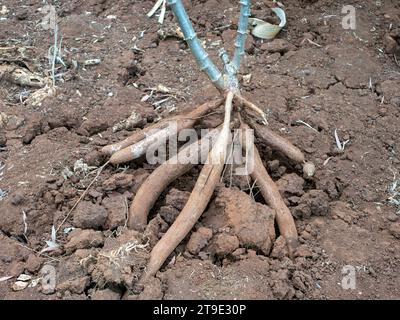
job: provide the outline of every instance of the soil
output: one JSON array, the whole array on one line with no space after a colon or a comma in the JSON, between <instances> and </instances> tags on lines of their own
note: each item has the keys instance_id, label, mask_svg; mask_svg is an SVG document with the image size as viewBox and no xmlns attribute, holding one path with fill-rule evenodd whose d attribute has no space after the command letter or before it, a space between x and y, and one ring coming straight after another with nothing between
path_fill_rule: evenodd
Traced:
<instances>
[{"instance_id":1,"label":"soil","mask_svg":"<svg viewBox=\"0 0 400 320\"><path fill-rule=\"evenodd\" d=\"M260 141L256 141L266 167L278 186L295 219L301 242L293 260L288 258L283 239L273 222L274 213L245 179L226 175L205 212L190 234L177 248L154 279L143 287L137 287L136 281L145 268L150 251L185 204L200 168L196 167L170 185L154 206L147 229L142 234L125 228L128 207L139 186L155 167L140 159L124 165L105 167L87 194L56 234L57 249L38 255L51 238L52 226L58 227L106 159L98 152L104 145L121 140L147 124L194 107L219 94L197 67L187 47L177 32L172 13L168 10L163 27L145 15L155 3L151 0L73 0L56 3L64 65L56 63L58 78L56 91L38 104L29 99L39 88L16 84L0 73L0 299L378 299L400 299L400 215L393 199L400 168L400 66L400 5L397 0L352 2L356 8L356 30L342 29L342 5L332 0L297 0L284 2L288 20L287 27L270 43L249 36L240 77L251 74L242 85L243 94L267 112L270 126L304 151L307 159L317 166L313 178L303 176L302 169L270 149ZM0 18L0 66L16 66L50 79L48 52L54 41L52 31L43 29L39 23L45 14L42 1L26 0L22 6L11 0L3 0ZM237 0L186 0L185 4L195 27L213 59L219 64L218 47L223 44L231 53L238 14ZM56 269L56 287L51 291L39 280L46 265ZM253 1L252 15L267 20L273 16L265 3ZM347 290L342 285L344 266L353 266L356 286ZM167 101L157 104L166 97L158 92L143 99L158 84L170 88L174 94ZM31 275L30 286L18 291L15 282L20 274ZM349 141L343 150L337 149L334 133L336 128L340 141ZM204 120L200 125L204 127L218 122L218 114ZM85 65L87 59L101 59L99 64Z\"/></svg>"}]
</instances>

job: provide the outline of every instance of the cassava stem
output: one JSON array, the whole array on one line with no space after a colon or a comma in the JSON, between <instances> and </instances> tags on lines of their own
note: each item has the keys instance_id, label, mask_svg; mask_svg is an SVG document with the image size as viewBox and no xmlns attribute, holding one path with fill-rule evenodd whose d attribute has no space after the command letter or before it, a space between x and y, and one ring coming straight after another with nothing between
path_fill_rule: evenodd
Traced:
<instances>
[{"instance_id":1,"label":"cassava stem","mask_svg":"<svg viewBox=\"0 0 400 320\"><path fill-rule=\"evenodd\" d=\"M209 201L220 178L224 165L227 149L229 139L231 111L232 107L233 92L229 91L226 98L224 122L221 131L215 144L209 154L207 163L203 167L198 178L191 194L185 206L175 221L155 246L150 255L150 259L145 272L142 277L141 281L144 282L151 277L155 275L167 258L177 246L191 230L207 206Z\"/></svg>"},{"instance_id":2,"label":"cassava stem","mask_svg":"<svg viewBox=\"0 0 400 320\"><path fill-rule=\"evenodd\" d=\"M250 15L250 0L240 0L240 15L236 38L235 43L235 49L232 61L231 63L237 73L239 71L241 59L245 52L244 47L245 49L245 43L247 35L248 27L248 19Z\"/></svg>"},{"instance_id":3,"label":"cassava stem","mask_svg":"<svg viewBox=\"0 0 400 320\"><path fill-rule=\"evenodd\" d=\"M141 231L144 229L147 224L147 218L150 211L156 201L162 192L168 185L179 177L187 172L196 164L197 164L199 159L204 159L207 155L212 144L219 132L219 129L214 129L200 140L182 149L178 154L162 164L153 171L140 187L135 196L130 209L129 228Z\"/></svg>"},{"instance_id":4,"label":"cassava stem","mask_svg":"<svg viewBox=\"0 0 400 320\"><path fill-rule=\"evenodd\" d=\"M220 90L224 90L226 86L225 82L221 73L215 65L211 60L198 39L193 27L181 1L182 0L168 0L168 4L171 8L184 35L184 39L188 44L195 59L201 70L205 72L214 85Z\"/></svg>"}]
</instances>

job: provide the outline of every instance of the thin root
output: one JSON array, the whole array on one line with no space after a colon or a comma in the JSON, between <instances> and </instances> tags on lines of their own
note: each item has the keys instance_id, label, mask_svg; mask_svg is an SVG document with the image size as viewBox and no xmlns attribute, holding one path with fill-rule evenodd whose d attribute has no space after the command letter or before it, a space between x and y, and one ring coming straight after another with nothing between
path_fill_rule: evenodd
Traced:
<instances>
[{"instance_id":1,"label":"thin root","mask_svg":"<svg viewBox=\"0 0 400 320\"><path fill-rule=\"evenodd\" d=\"M266 125L268 124L267 117L264 111L253 103L238 94L236 94L234 98L238 101L238 103L251 110L259 114L262 120L262 122L265 126Z\"/></svg>"},{"instance_id":2,"label":"thin root","mask_svg":"<svg viewBox=\"0 0 400 320\"><path fill-rule=\"evenodd\" d=\"M82 194L69 211L63 220L57 228L56 230L56 234L59 231L62 226L67 220L73 211L79 203L86 195L93 184L97 179L101 173L104 168L109 164L109 161L107 161L104 165L99 168L98 167L98 171L96 175Z\"/></svg>"}]
</instances>

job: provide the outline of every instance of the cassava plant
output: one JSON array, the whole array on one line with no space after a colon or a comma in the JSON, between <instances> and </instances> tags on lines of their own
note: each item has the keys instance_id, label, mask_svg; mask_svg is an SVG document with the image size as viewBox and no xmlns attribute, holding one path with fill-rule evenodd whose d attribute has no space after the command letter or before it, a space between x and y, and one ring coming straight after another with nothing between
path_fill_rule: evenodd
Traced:
<instances>
[{"instance_id":1,"label":"cassava plant","mask_svg":"<svg viewBox=\"0 0 400 320\"><path fill-rule=\"evenodd\" d=\"M202 169L187 203L174 222L151 251L149 263L142 277L142 282L155 275L171 253L191 230L206 208L221 177L227 157L233 110L234 106L242 128L252 128L258 138L273 149L278 150L297 164L305 164L304 154L291 143L268 128L265 115L261 109L241 95L237 75L243 55L248 28L248 22L250 14L250 0L240 0L240 15L233 57L230 61L226 49L220 49L219 53L224 65L223 72L213 63L199 41L181 0L168 0L168 4L172 10L183 33L185 39L201 70L204 71L221 94L221 98L209 101L187 113L179 115L144 128L121 142L105 146L102 151L111 156L109 162L115 164L126 162L144 155L149 147L158 141L162 142L184 129L193 127L197 121L224 104L224 116L222 124L209 134L217 137L210 151L197 142L183 149L173 158L169 159L152 172L139 189L130 207L129 220L129 228L143 230L146 226L149 212L164 189L173 181L190 170L194 165L190 160L182 164L176 161L176 157L185 154L208 154L207 160ZM259 153L254 144L254 169L250 175L258 186L267 204L276 211L276 220L281 235L285 238L289 254L292 257L299 240L293 217L281 196L275 184L264 167ZM169 123L176 123L175 130L171 130ZM262 124L257 123L256 119L261 120Z\"/></svg>"}]
</instances>

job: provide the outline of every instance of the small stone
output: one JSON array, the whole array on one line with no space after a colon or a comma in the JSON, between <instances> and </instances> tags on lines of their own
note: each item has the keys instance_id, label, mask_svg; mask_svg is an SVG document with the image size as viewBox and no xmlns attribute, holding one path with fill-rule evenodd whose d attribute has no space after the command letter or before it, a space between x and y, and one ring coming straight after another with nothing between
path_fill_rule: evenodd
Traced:
<instances>
[{"instance_id":1,"label":"small stone","mask_svg":"<svg viewBox=\"0 0 400 320\"><path fill-rule=\"evenodd\" d=\"M239 241L237 237L226 234L218 234L213 240L213 250L215 254L221 256L225 256L231 253L236 250L239 246Z\"/></svg>"},{"instance_id":2,"label":"small stone","mask_svg":"<svg viewBox=\"0 0 400 320\"><path fill-rule=\"evenodd\" d=\"M102 290L99 290L94 292L91 296L91 300L120 300L121 295L117 292L113 291L110 289L106 289Z\"/></svg>"},{"instance_id":3,"label":"small stone","mask_svg":"<svg viewBox=\"0 0 400 320\"><path fill-rule=\"evenodd\" d=\"M43 258L39 257L34 254L30 254L27 261L25 265L26 270L31 273L34 273L38 271L43 263Z\"/></svg>"},{"instance_id":4,"label":"small stone","mask_svg":"<svg viewBox=\"0 0 400 320\"><path fill-rule=\"evenodd\" d=\"M85 229L98 229L102 227L105 223L108 215L106 209L96 204L94 204L88 201L84 201L79 203L74 214L73 222L75 227Z\"/></svg>"},{"instance_id":5,"label":"small stone","mask_svg":"<svg viewBox=\"0 0 400 320\"><path fill-rule=\"evenodd\" d=\"M312 255L312 253L306 245L302 245L298 247L295 253L295 256L298 257L311 257Z\"/></svg>"},{"instance_id":6,"label":"small stone","mask_svg":"<svg viewBox=\"0 0 400 320\"><path fill-rule=\"evenodd\" d=\"M320 228L325 225L325 223L324 219L318 217L316 218L312 221L312 223L315 227Z\"/></svg>"},{"instance_id":7,"label":"small stone","mask_svg":"<svg viewBox=\"0 0 400 320\"><path fill-rule=\"evenodd\" d=\"M286 256L288 256L288 251L285 238L283 236L279 236L276 240L273 247L271 254L271 256L272 258L281 259Z\"/></svg>"},{"instance_id":8,"label":"small stone","mask_svg":"<svg viewBox=\"0 0 400 320\"><path fill-rule=\"evenodd\" d=\"M29 284L29 282L21 281L16 281L13 285L12 287L13 291L20 291L25 289Z\"/></svg>"},{"instance_id":9,"label":"small stone","mask_svg":"<svg viewBox=\"0 0 400 320\"><path fill-rule=\"evenodd\" d=\"M98 247L104 245L104 239L103 234L99 231L87 229L84 230L76 229L69 236L69 243L65 244L64 249L68 252L66 253L70 253L78 249L85 249L93 247Z\"/></svg>"},{"instance_id":10,"label":"small stone","mask_svg":"<svg viewBox=\"0 0 400 320\"><path fill-rule=\"evenodd\" d=\"M303 176L305 179L309 179L313 177L315 174L316 169L315 165L311 162L306 162L303 166Z\"/></svg>"},{"instance_id":11,"label":"small stone","mask_svg":"<svg viewBox=\"0 0 400 320\"><path fill-rule=\"evenodd\" d=\"M192 234L186 248L190 253L195 255L199 253L208 243L208 242L212 237L212 230L208 228L202 227L200 227L196 232L192 233Z\"/></svg>"},{"instance_id":12,"label":"small stone","mask_svg":"<svg viewBox=\"0 0 400 320\"><path fill-rule=\"evenodd\" d=\"M26 282L32 279L32 276L26 274L22 274L15 280L19 281L23 281Z\"/></svg>"},{"instance_id":13,"label":"small stone","mask_svg":"<svg viewBox=\"0 0 400 320\"><path fill-rule=\"evenodd\" d=\"M400 223L396 222L397 223L392 223L389 228L389 230L390 234L396 238L396 239L400 239Z\"/></svg>"},{"instance_id":14,"label":"small stone","mask_svg":"<svg viewBox=\"0 0 400 320\"><path fill-rule=\"evenodd\" d=\"M304 231L301 233L301 237L305 240L308 240L312 238L310 237L312 237L310 233L306 231Z\"/></svg>"}]
</instances>

